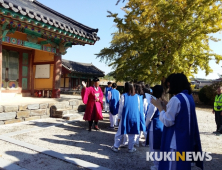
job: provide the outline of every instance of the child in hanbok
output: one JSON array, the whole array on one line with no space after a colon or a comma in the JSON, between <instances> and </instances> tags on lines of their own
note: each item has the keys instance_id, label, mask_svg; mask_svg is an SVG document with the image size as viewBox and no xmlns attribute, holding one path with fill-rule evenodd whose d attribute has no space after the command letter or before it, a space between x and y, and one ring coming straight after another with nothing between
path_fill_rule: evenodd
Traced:
<instances>
[{"instance_id":1,"label":"child in hanbok","mask_svg":"<svg viewBox=\"0 0 222 170\"><path fill-rule=\"evenodd\" d=\"M118 90L116 90L117 86L117 84L115 83L112 84L112 89L108 94L109 106L110 114L109 112L110 122L110 127L108 128L113 129L115 128L113 127L118 125L118 114L119 106L120 94Z\"/></svg>"},{"instance_id":2,"label":"child in hanbok","mask_svg":"<svg viewBox=\"0 0 222 170\"><path fill-rule=\"evenodd\" d=\"M118 152L118 148L119 148L123 141L124 134L127 134L129 139L128 144L128 152L132 153L136 151L136 148L134 148L135 140L135 135L139 135L140 131L145 131L146 128L144 119L140 118L144 117L143 112L143 104L140 99L140 98L136 93L135 95L135 90L133 84L129 82L129 89L128 93L124 93L121 97L119 113L121 116L119 127L117 132L115 136L115 142L113 146L111 148L114 152Z\"/></svg>"}]
</instances>

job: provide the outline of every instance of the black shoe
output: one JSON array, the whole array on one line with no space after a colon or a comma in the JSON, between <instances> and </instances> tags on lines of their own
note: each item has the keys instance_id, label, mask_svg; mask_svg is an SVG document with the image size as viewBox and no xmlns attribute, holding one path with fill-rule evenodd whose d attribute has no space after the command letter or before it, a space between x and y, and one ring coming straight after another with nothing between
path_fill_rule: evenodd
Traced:
<instances>
[{"instance_id":1,"label":"black shoe","mask_svg":"<svg viewBox=\"0 0 222 170\"><path fill-rule=\"evenodd\" d=\"M92 127L90 125L88 131L91 131Z\"/></svg>"},{"instance_id":2,"label":"black shoe","mask_svg":"<svg viewBox=\"0 0 222 170\"><path fill-rule=\"evenodd\" d=\"M108 129L110 130L114 130L114 127L110 127L109 125Z\"/></svg>"},{"instance_id":3,"label":"black shoe","mask_svg":"<svg viewBox=\"0 0 222 170\"><path fill-rule=\"evenodd\" d=\"M218 134L219 132L219 130L215 131L214 130L213 134Z\"/></svg>"}]
</instances>

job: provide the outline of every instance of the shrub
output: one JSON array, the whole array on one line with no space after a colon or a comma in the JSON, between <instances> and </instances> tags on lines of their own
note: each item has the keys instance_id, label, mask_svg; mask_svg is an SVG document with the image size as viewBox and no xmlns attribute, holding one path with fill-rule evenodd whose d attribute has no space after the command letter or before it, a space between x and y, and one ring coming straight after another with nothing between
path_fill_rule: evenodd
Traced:
<instances>
[{"instance_id":1,"label":"shrub","mask_svg":"<svg viewBox=\"0 0 222 170\"><path fill-rule=\"evenodd\" d=\"M216 91L218 87L222 86L222 80L221 82L217 82L212 84L213 85L208 86L204 86L199 92L199 97L200 101L204 103L204 104L208 104L213 105L215 99L216 93L217 95Z\"/></svg>"},{"instance_id":2,"label":"shrub","mask_svg":"<svg viewBox=\"0 0 222 170\"><path fill-rule=\"evenodd\" d=\"M206 94L208 90L209 86L205 86L201 89L200 90L198 94L199 98L199 100L205 104L209 104L210 103L210 99L208 98Z\"/></svg>"}]
</instances>

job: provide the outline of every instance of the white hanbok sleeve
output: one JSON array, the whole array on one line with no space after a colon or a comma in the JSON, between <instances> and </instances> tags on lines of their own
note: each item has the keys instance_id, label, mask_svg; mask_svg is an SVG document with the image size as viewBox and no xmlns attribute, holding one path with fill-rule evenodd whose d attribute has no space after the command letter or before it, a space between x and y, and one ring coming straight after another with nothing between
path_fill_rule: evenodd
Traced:
<instances>
[{"instance_id":1,"label":"white hanbok sleeve","mask_svg":"<svg viewBox=\"0 0 222 170\"><path fill-rule=\"evenodd\" d=\"M144 109L144 114L146 114L148 105L147 99L145 97L144 99L143 107Z\"/></svg>"},{"instance_id":2,"label":"white hanbok sleeve","mask_svg":"<svg viewBox=\"0 0 222 170\"><path fill-rule=\"evenodd\" d=\"M112 95L110 90L109 92L108 90L108 100L111 100Z\"/></svg>"},{"instance_id":3,"label":"white hanbok sleeve","mask_svg":"<svg viewBox=\"0 0 222 170\"><path fill-rule=\"evenodd\" d=\"M122 114L124 105L124 95L121 95L121 98L119 104L118 117L118 119L121 119L122 118Z\"/></svg>"},{"instance_id":4,"label":"white hanbok sleeve","mask_svg":"<svg viewBox=\"0 0 222 170\"><path fill-rule=\"evenodd\" d=\"M157 109L154 105L150 103L150 104L149 108L147 112L146 123L146 127L148 127L149 123L150 123L154 113L155 113Z\"/></svg>"},{"instance_id":5,"label":"white hanbok sleeve","mask_svg":"<svg viewBox=\"0 0 222 170\"><path fill-rule=\"evenodd\" d=\"M181 107L181 104L178 98L176 97L172 97L166 107L166 111L161 111L159 118L162 123L167 127L173 126L175 122L175 118L179 112Z\"/></svg>"}]
</instances>

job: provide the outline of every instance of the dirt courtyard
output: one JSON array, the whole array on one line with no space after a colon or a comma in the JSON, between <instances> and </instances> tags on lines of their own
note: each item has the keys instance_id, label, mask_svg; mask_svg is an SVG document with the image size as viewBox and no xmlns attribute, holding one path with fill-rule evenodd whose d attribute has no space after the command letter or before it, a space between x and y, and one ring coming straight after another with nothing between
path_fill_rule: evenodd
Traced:
<instances>
[{"instance_id":1,"label":"dirt courtyard","mask_svg":"<svg viewBox=\"0 0 222 170\"><path fill-rule=\"evenodd\" d=\"M5 135L9 134L10 138L20 141L63 154L68 158L76 158L99 165L103 167L115 170L130 169L128 170L143 169L148 169L153 163L146 161L146 154L149 150L149 147L140 146L135 153L128 153L126 148L121 148L119 153L112 152L110 148L113 144L116 130L113 131L108 129L109 123L108 114L103 113L105 119L98 124L102 131L97 131L87 132L88 123L81 119L77 121L66 124L63 124L59 126L50 126L50 124L56 123L62 120L57 119L47 119L20 124L15 124L8 126L0 126L0 135ZM23 168L30 170L43 169L47 170L48 169L84 169L84 168L43 154L24 147L0 140L0 158L9 160ZM197 115L203 151L212 153L213 160L210 162L204 162L204 170L211 170L222 169L222 137L216 136L212 133L215 129L214 115L210 111L209 109L201 109L197 108ZM28 132L28 130L37 127L41 128ZM191 169L195 170L199 168L194 167ZM139 142L143 142L143 139ZM27 130L27 132L22 131Z\"/></svg>"}]
</instances>

